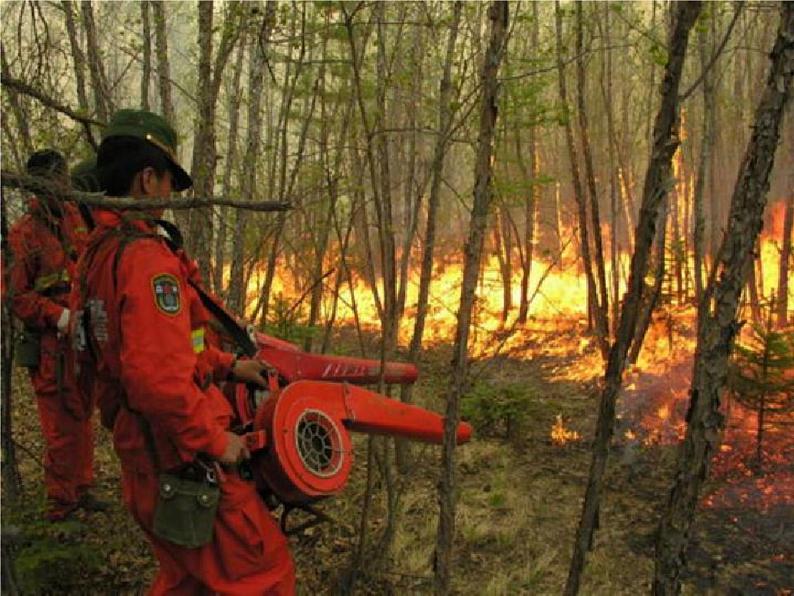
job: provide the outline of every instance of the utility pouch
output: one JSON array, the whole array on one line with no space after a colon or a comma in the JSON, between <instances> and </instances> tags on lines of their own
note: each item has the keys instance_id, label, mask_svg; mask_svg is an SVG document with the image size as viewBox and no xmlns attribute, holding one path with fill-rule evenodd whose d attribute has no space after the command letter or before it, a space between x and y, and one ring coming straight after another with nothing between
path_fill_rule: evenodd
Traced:
<instances>
[{"instance_id":1,"label":"utility pouch","mask_svg":"<svg viewBox=\"0 0 794 596\"><path fill-rule=\"evenodd\" d=\"M35 368L39 366L40 361L41 343L40 334L34 330L24 327L16 343L15 348L15 355L17 366L29 368Z\"/></svg>"},{"instance_id":2,"label":"utility pouch","mask_svg":"<svg viewBox=\"0 0 794 596\"><path fill-rule=\"evenodd\" d=\"M214 478L209 477L198 480L190 479L169 473L162 473L159 477L159 493L154 516L153 533L160 538L174 544L188 548L196 548L209 543L213 538L214 523L220 498L220 489Z\"/></svg>"}]
</instances>

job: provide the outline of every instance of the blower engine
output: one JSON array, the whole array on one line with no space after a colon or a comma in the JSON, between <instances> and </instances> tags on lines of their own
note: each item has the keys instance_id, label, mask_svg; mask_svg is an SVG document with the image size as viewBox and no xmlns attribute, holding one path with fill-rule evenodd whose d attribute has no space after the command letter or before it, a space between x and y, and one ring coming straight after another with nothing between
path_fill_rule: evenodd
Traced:
<instances>
[{"instance_id":1,"label":"blower engine","mask_svg":"<svg viewBox=\"0 0 794 596\"><path fill-rule=\"evenodd\" d=\"M254 391L243 385L235 385L233 403L249 449L252 453L250 469L261 493L273 495L287 507L301 507L314 512L309 505L319 499L339 493L346 485L353 463L351 432L385 435L439 444L443 441L444 417L420 407L396 401L356 385L376 383L380 374L380 361L305 353L295 345L259 333L255 335L256 357L271 364L276 370L269 375L269 391ZM414 365L399 363L386 363L384 377L386 383L412 384L419 373ZM460 445L471 438L472 427L463 421L457 428L456 440Z\"/></svg>"}]
</instances>

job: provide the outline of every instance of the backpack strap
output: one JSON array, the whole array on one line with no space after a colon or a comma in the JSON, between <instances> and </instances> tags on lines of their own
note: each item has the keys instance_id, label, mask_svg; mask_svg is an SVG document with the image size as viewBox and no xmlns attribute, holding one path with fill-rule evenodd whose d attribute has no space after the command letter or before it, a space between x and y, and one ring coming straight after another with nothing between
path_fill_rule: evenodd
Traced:
<instances>
[{"instance_id":1,"label":"backpack strap","mask_svg":"<svg viewBox=\"0 0 794 596\"><path fill-rule=\"evenodd\" d=\"M120 241L114 256L112 268L113 287L115 292L118 284L117 273L119 262L124 251L133 241L146 237L156 237L156 235L144 233L134 229L130 226L124 226L110 230L88 248L83 262L84 268L81 272L80 279L80 292L83 309L82 324L88 350L90 356L95 365L98 363L98 351L94 344L93 335L90 331L91 327L91 309L87 302L87 272L100 247L111 238L120 237ZM121 405L137 418L144 437L145 445L157 474L161 471L160 459L157 451L153 432L150 424L140 412L132 408L128 402L126 392L122 389L120 393ZM114 420L116 412L113 416Z\"/></svg>"},{"instance_id":2,"label":"backpack strap","mask_svg":"<svg viewBox=\"0 0 794 596\"><path fill-rule=\"evenodd\" d=\"M218 303L202 286L193 280L187 280L197 293L203 305L221 325L232 338L243 353L251 357L255 355L257 351L256 347L248 333L223 306ZM168 235L165 239L168 246L175 253L183 247L183 237L181 232L175 224L164 220L154 220Z\"/></svg>"}]
</instances>

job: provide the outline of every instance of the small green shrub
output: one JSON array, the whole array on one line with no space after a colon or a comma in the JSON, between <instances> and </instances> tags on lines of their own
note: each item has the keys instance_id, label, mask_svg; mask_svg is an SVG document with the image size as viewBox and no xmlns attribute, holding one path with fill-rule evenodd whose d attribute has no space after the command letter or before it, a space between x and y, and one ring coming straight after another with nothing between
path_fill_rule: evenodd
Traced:
<instances>
[{"instance_id":1,"label":"small green shrub","mask_svg":"<svg viewBox=\"0 0 794 596\"><path fill-rule=\"evenodd\" d=\"M279 293L274 297L268 323L264 327L263 331L278 338L297 343L301 343L309 337L317 336L320 331L319 327L306 325L299 322L303 314L299 304L291 304Z\"/></svg>"},{"instance_id":2,"label":"small green shrub","mask_svg":"<svg viewBox=\"0 0 794 596\"><path fill-rule=\"evenodd\" d=\"M533 393L525 384L514 383L498 384L481 382L476 384L463 396L461 410L463 417L473 425L477 434L481 436L494 436L512 440L518 436L530 413Z\"/></svg>"}]
</instances>

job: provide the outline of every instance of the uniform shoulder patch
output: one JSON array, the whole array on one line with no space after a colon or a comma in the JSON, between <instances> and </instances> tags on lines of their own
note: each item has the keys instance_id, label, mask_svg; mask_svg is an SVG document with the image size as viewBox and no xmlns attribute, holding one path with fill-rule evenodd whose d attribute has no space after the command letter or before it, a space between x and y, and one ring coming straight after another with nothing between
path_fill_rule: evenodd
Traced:
<instances>
[{"instance_id":1,"label":"uniform shoulder patch","mask_svg":"<svg viewBox=\"0 0 794 596\"><path fill-rule=\"evenodd\" d=\"M157 308L166 315L175 316L181 311L181 303L180 288L178 279L173 275L164 273L153 276L152 281L152 286L154 297L154 301Z\"/></svg>"}]
</instances>

